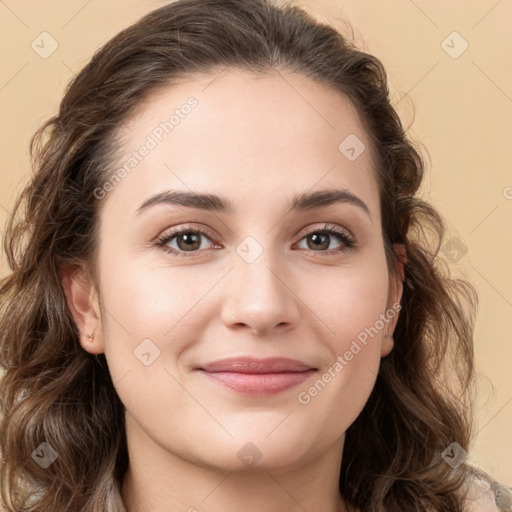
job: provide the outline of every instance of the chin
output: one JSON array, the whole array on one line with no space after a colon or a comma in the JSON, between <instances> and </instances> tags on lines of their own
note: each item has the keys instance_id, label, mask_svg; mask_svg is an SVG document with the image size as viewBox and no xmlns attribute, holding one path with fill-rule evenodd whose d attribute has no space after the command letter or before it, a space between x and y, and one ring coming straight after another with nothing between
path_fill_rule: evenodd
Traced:
<instances>
[{"instance_id":1,"label":"chin","mask_svg":"<svg viewBox=\"0 0 512 512\"><path fill-rule=\"evenodd\" d=\"M266 434L252 437L246 434L242 436L237 436L224 442L219 442L209 438L209 443L205 445L203 450L198 454L196 446L193 458L195 464L222 472L248 472L255 473L259 472L284 473L305 464L319 455L321 450L316 446L313 453L310 446L305 445L300 438L288 435L284 443L282 436L271 440L272 434L266 438Z\"/></svg>"}]
</instances>

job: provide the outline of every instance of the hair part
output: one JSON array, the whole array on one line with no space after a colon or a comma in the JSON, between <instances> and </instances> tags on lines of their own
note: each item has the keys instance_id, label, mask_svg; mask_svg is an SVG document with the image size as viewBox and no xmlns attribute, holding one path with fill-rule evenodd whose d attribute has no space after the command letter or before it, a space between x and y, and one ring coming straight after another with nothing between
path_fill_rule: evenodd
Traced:
<instances>
[{"instance_id":1,"label":"hair part","mask_svg":"<svg viewBox=\"0 0 512 512\"><path fill-rule=\"evenodd\" d=\"M93 356L80 348L78 329L68 308L61 281L63 270L86 266L99 284L96 268L98 253L98 221L101 203L93 193L111 174L119 146L118 131L151 94L181 80L227 67L264 73L286 70L302 74L345 95L355 106L370 138L379 192L384 242L390 272L396 272L393 243L404 244L407 252L404 286L393 351L382 361L375 386L361 414L347 430L340 477L340 493L346 501L365 512L397 512L405 510L462 511L462 498L459 491L470 470L465 463L453 470L440 455L454 440L467 451L471 436L473 356L472 339L477 298L475 290L465 281L451 278L438 254L445 230L443 219L435 209L416 195L425 172L422 157L407 137L389 97L386 73L379 59L358 49L333 28L314 21L304 10L287 5L280 8L265 0L180 0L153 11L106 43L69 85L58 112L35 133L30 145L34 175L16 202L3 244L12 273L0 282L0 363L5 370L0 385L1 498L9 510L40 511L80 510L91 512L119 510L120 503L112 503L112 494L128 467L124 408L116 392L103 354ZM57 450L58 458L45 470L32 460L32 452L44 441Z\"/></svg>"}]
</instances>

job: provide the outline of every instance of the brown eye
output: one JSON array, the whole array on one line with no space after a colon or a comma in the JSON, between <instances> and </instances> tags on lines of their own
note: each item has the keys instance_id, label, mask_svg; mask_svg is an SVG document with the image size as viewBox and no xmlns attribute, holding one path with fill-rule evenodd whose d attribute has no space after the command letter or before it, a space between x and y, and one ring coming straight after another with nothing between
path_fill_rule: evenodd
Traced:
<instances>
[{"instance_id":1,"label":"brown eye","mask_svg":"<svg viewBox=\"0 0 512 512\"><path fill-rule=\"evenodd\" d=\"M200 248L201 242L201 234L193 232L187 232L182 234L176 235L172 238L176 238L177 242L177 245L180 250L189 251L196 250Z\"/></svg>"},{"instance_id":2,"label":"brown eye","mask_svg":"<svg viewBox=\"0 0 512 512\"><path fill-rule=\"evenodd\" d=\"M334 225L325 225L323 229L317 229L306 234L301 241L306 240L307 249L308 249L321 254L327 254L338 253L351 248L355 246L355 240L346 232L340 228ZM338 241L338 245L329 249L329 247L332 243L333 238Z\"/></svg>"},{"instance_id":3,"label":"brown eye","mask_svg":"<svg viewBox=\"0 0 512 512\"><path fill-rule=\"evenodd\" d=\"M157 246L163 249L164 251L177 256L186 256L186 253L192 253L197 252L201 249L207 249L202 242L205 239L213 244L211 237L207 232L200 229L195 229L186 228L182 229L176 229L163 235L162 237L157 240Z\"/></svg>"},{"instance_id":4,"label":"brown eye","mask_svg":"<svg viewBox=\"0 0 512 512\"><path fill-rule=\"evenodd\" d=\"M318 249L325 250L329 247L331 235L324 233L319 234L317 233L314 233L305 237L308 241L308 248L313 249Z\"/></svg>"}]
</instances>

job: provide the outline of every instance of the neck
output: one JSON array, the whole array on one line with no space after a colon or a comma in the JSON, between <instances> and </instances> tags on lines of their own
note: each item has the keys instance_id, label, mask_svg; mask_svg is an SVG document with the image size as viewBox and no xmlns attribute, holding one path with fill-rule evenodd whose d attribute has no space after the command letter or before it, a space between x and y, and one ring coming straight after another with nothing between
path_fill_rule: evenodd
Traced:
<instances>
[{"instance_id":1,"label":"neck","mask_svg":"<svg viewBox=\"0 0 512 512\"><path fill-rule=\"evenodd\" d=\"M133 436L128 441L130 466L122 482L121 495L127 512L202 512L218 510L225 512L261 512L280 512L284 510L291 512L350 512L339 494L339 475L344 438L338 439L334 445L314 459L306 461L298 467L277 471L258 463L259 468L248 468L243 471L225 471L177 456L164 449L147 437L137 439Z\"/></svg>"}]
</instances>

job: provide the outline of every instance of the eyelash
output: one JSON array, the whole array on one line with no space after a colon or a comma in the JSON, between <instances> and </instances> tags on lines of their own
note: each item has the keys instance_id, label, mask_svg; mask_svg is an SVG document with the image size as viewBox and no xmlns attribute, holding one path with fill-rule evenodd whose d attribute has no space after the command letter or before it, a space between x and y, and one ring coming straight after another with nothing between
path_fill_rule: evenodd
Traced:
<instances>
[{"instance_id":1,"label":"eyelash","mask_svg":"<svg viewBox=\"0 0 512 512\"><path fill-rule=\"evenodd\" d=\"M326 234L336 237L344 245L335 249L316 251L311 250L314 254L331 255L349 250L356 246L355 240L344 230L333 224L325 224L323 228L311 230L303 235L299 242L310 235L319 233ZM166 233L157 239L155 245L164 251L178 257L190 257L186 251L178 251L165 245L179 235L191 233L196 234L200 234L212 241L213 236L208 232L200 228L176 228ZM188 252L192 254L199 252L198 250Z\"/></svg>"}]
</instances>

